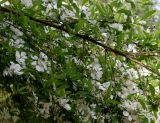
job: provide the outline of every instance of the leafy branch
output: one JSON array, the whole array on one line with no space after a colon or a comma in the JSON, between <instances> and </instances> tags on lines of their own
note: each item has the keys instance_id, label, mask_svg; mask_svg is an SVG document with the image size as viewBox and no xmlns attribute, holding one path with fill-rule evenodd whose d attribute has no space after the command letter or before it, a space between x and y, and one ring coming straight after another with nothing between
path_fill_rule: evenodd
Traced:
<instances>
[{"instance_id":1,"label":"leafy branch","mask_svg":"<svg viewBox=\"0 0 160 123\"><path fill-rule=\"evenodd\" d=\"M118 50L110 47L104 44L99 41L96 40L98 39L95 39L87 35L83 34L75 33L68 30L67 31L66 25L62 24L64 23L59 23L55 21L42 20L37 18L35 18L31 16L26 14L27 13L22 13L23 14L31 20L35 22L43 24L43 25L53 27L57 29L65 32L69 34L71 34L84 40L85 41L92 42L92 43L97 45L105 49L105 51L111 52L116 55L126 57L124 58L128 59L141 66L158 75L159 77L160 75L160 74L158 70L156 70L149 66L139 61L134 57L132 57L136 55L132 54L131 54L124 52ZM20 15L22 14L17 12L9 8L1 7L0 5L0 11L3 12L9 13L15 15L17 15L22 16Z\"/></svg>"}]
</instances>

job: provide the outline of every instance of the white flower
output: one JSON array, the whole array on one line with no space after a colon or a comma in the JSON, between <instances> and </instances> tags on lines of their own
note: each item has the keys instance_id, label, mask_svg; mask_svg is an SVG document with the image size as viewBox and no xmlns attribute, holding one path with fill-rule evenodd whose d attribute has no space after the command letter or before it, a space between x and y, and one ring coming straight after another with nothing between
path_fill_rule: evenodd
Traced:
<instances>
[{"instance_id":1,"label":"white flower","mask_svg":"<svg viewBox=\"0 0 160 123\"><path fill-rule=\"evenodd\" d=\"M123 115L125 116L129 116L129 113L127 111L123 111Z\"/></svg>"},{"instance_id":2,"label":"white flower","mask_svg":"<svg viewBox=\"0 0 160 123\"><path fill-rule=\"evenodd\" d=\"M150 28L147 28L146 32L150 33Z\"/></svg>"},{"instance_id":3,"label":"white flower","mask_svg":"<svg viewBox=\"0 0 160 123\"><path fill-rule=\"evenodd\" d=\"M74 62L78 65L83 65L83 62L79 59L78 59L75 57L70 58L75 61Z\"/></svg>"},{"instance_id":4,"label":"white flower","mask_svg":"<svg viewBox=\"0 0 160 123\"><path fill-rule=\"evenodd\" d=\"M48 65L47 62L41 61L38 60L38 64L43 67L44 71L47 71L48 67L46 66Z\"/></svg>"},{"instance_id":5,"label":"white flower","mask_svg":"<svg viewBox=\"0 0 160 123\"><path fill-rule=\"evenodd\" d=\"M37 65L37 61L35 61L31 62L32 67L33 66L36 66Z\"/></svg>"},{"instance_id":6,"label":"white flower","mask_svg":"<svg viewBox=\"0 0 160 123\"><path fill-rule=\"evenodd\" d=\"M139 69L139 72L141 76L148 76L152 73L150 71L143 67L144 68Z\"/></svg>"},{"instance_id":7,"label":"white flower","mask_svg":"<svg viewBox=\"0 0 160 123\"><path fill-rule=\"evenodd\" d=\"M113 95L110 95L110 99L112 100L113 99Z\"/></svg>"},{"instance_id":8,"label":"white flower","mask_svg":"<svg viewBox=\"0 0 160 123\"><path fill-rule=\"evenodd\" d=\"M36 66L36 70L40 72L44 72L44 70L43 66L37 65Z\"/></svg>"},{"instance_id":9,"label":"white flower","mask_svg":"<svg viewBox=\"0 0 160 123\"><path fill-rule=\"evenodd\" d=\"M71 36L69 34L64 32L63 34L65 38L66 37L67 38Z\"/></svg>"},{"instance_id":10,"label":"white flower","mask_svg":"<svg viewBox=\"0 0 160 123\"><path fill-rule=\"evenodd\" d=\"M138 88L136 83L131 81L126 81L124 84L123 88L122 86L122 91L117 93L121 98L126 98L128 95L133 94L137 94L141 93L141 90Z\"/></svg>"},{"instance_id":11,"label":"white flower","mask_svg":"<svg viewBox=\"0 0 160 123\"><path fill-rule=\"evenodd\" d=\"M49 30L48 26L44 26L44 30L46 34L47 32L48 34Z\"/></svg>"},{"instance_id":12,"label":"white flower","mask_svg":"<svg viewBox=\"0 0 160 123\"><path fill-rule=\"evenodd\" d=\"M140 106L139 102L135 101L125 100L121 106L125 108L129 111L135 110Z\"/></svg>"},{"instance_id":13,"label":"white flower","mask_svg":"<svg viewBox=\"0 0 160 123\"><path fill-rule=\"evenodd\" d=\"M128 75L126 76L130 79L138 79L139 78L138 73L135 69L131 68L132 69L127 69L127 70L124 74L124 75Z\"/></svg>"},{"instance_id":14,"label":"white flower","mask_svg":"<svg viewBox=\"0 0 160 123\"><path fill-rule=\"evenodd\" d=\"M90 114L93 119L97 119L96 114L95 112L91 111L90 110Z\"/></svg>"},{"instance_id":15,"label":"white flower","mask_svg":"<svg viewBox=\"0 0 160 123\"><path fill-rule=\"evenodd\" d=\"M87 21L94 25L96 25L97 21L95 20L89 20Z\"/></svg>"},{"instance_id":16,"label":"white flower","mask_svg":"<svg viewBox=\"0 0 160 123\"><path fill-rule=\"evenodd\" d=\"M131 22L134 23L134 19L135 18L131 17Z\"/></svg>"},{"instance_id":17,"label":"white flower","mask_svg":"<svg viewBox=\"0 0 160 123\"><path fill-rule=\"evenodd\" d=\"M158 94L160 94L160 87L158 86L156 87L155 88L155 92Z\"/></svg>"},{"instance_id":18,"label":"white flower","mask_svg":"<svg viewBox=\"0 0 160 123\"><path fill-rule=\"evenodd\" d=\"M34 60L38 60L38 57L36 56L32 56L30 57Z\"/></svg>"},{"instance_id":19,"label":"white flower","mask_svg":"<svg viewBox=\"0 0 160 123\"><path fill-rule=\"evenodd\" d=\"M50 4L48 4L46 8L46 13L48 14L52 8L52 5Z\"/></svg>"},{"instance_id":20,"label":"white flower","mask_svg":"<svg viewBox=\"0 0 160 123\"><path fill-rule=\"evenodd\" d=\"M137 84L134 82L130 81L126 81L126 83L125 83L127 87L127 89L131 90L133 93L136 88L137 91L138 87L137 89Z\"/></svg>"},{"instance_id":21,"label":"white flower","mask_svg":"<svg viewBox=\"0 0 160 123\"><path fill-rule=\"evenodd\" d=\"M37 62L33 62L30 64L35 65L37 71L42 72L46 71L47 70L47 66L46 62L43 61L39 59Z\"/></svg>"},{"instance_id":22,"label":"white flower","mask_svg":"<svg viewBox=\"0 0 160 123\"><path fill-rule=\"evenodd\" d=\"M9 28L18 36L23 36L23 32L22 32L18 29L12 26Z\"/></svg>"},{"instance_id":23,"label":"white flower","mask_svg":"<svg viewBox=\"0 0 160 123\"><path fill-rule=\"evenodd\" d=\"M130 121L132 121L132 118L130 114L128 117L129 122Z\"/></svg>"},{"instance_id":24,"label":"white flower","mask_svg":"<svg viewBox=\"0 0 160 123\"><path fill-rule=\"evenodd\" d=\"M53 1L52 3L52 7L55 9L57 9L57 1Z\"/></svg>"},{"instance_id":25,"label":"white flower","mask_svg":"<svg viewBox=\"0 0 160 123\"><path fill-rule=\"evenodd\" d=\"M108 33L103 33L101 34L104 38L108 38Z\"/></svg>"},{"instance_id":26,"label":"white flower","mask_svg":"<svg viewBox=\"0 0 160 123\"><path fill-rule=\"evenodd\" d=\"M7 1L1 4L2 7L10 5L10 2Z\"/></svg>"},{"instance_id":27,"label":"white flower","mask_svg":"<svg viewBox=\"0 0 160 123\"><path fill-rule=\"evenodd\" d=\"M48 59L47 55L46 55L42 52L40 52L40 56L39 54L40 59L47 61Z\"/></svg>"},{"instance_id":28,"label":"white flower","mask_svg":"<svg viewBox=\"0 0 160 123\"><path fill-rule=\"evenodd\" d=\"M27 58L26 53L25 52L21 52L21 53L18 51L16 51L16 61L20 64L24 65L25 67L25 61Z\"/></svg>"},{"instance_id":29,"label":"white flower","mask_svg":"<svg viewBox=\"0 0 160 123\"><path fill-rule=\"evenodd\" d=\"M75 13L73 11L66 9L65 10L62 14L60 18L62 21L63 21L68 18L68 17L73 18L75 17Z\"/></svg>"},{"instance_id":30,"label":"white flower","mask_svg":"<svg viewBox=\"0 0 160 123\"><path fill-rule=\"evenodd\" d=\"M160 111L158 111L157 114L157 121L160 121Z\"/></svg>"},{"instance_id":31,"label":"white flower","mask_svg":"<svg viewBox=\"0 0 160 123\"><path fill-rule=\"evenodd\" d=\"M93 85L98 88L98 89L103 91L107 90L110 84L111 83L107 82L102 84L101 83L96 81L92 81Z\"/></svg>"},{"instance_id":32,"label":"white flower","mask_svg":"<svg viewBox=\"0 0 160 123\"><path fill-rule=\"evenodd\" d=\"M11 47L12 46L16 48L23 48L24 47L24 43L26 43L21 39L15 36L13 36L13 40L12 38L9 43Z\"/></svg>"},{"instance_id":33,"label":"white flower","mask_svg":"<svg viewBox=\"0 0 160 123\"><path fill-rule=\"evenodd\" d=\"M31 58L35 61L31 62L31 65L35 67L37 71L41 72L45 72L45 71L49 72L49 63L47 55L45 55L45 54L41 52L39 55L39 59L37 56L31 56Z\"/></svg>"},{"instance_id":34,"label":"white flower","mask_svg":"<svg viewBox=\"0 0 160 123\"><path fill-rule=\"evenodd\" d=\"M69 104L67 102L70 100L68 99L58 99L60 105L68 111L72 109L71 108Z\"/></svg>"},{"instance_id":35,"label":"white flower","mask_svg":"<svg viewBox=\"0 0 160 123\"><path fill-rule=\"evenodd\" d=\"M116 67L122 72L123 72L128 68L127 64L124 63L118 60L116 60L116 62L115 67Z\"/></svg>"},{"instance_id":36,"label":"white flower","mask_svg":"<svg viewBox=\"0 0 160 123\"><path fill-rule=\"evenodd\" d=\"M126 45L122 48L128 52L130 52L137 53L136 46L137 48L136 44L129 44L127 47Z\"/></svg>"},{"instance_id":37,"label":"white flower","mask_svg":"<svg viewBox=\"0 0 160 123\"><path fill-rule=\"evenodd\" d=\"M99 86L99 89L103 91L104 91L106 90L107 89L102 86Z\"/></svg>"},{"instance_id":38,"label":"white flower","mask_svg":"<svg viewBox=\"0 0 160 123\"><path fill-rule=\"evenodd\" d=\"M91 75L91 76L93 79L100 80L102 76L103 72L101 71L94 71L96 72L92 72Z\"/></svg>"},{"instance_id":39,"label":"white flower","mask_svg":"<svg viewBox=\"0 0 160 123\"><path fill-rule=\"evenodd\" d=\"M95 109L97 105L93 103L93 104L90 105L91 108Z\"/></svg>"},{"instance_id":40,"label":"white flower","mask_svg":"<svg viewBox=\"0 0 160 123\"><path fill-rule=\"evenodd\" d=\"M33 5L32 0L21 0L21 3L27 7L32 7Z\"/></svg>"},{"instance_id":41,"label":"white flower","mask_svg":"<svg viewBox=\"0 0 160 123\"><path fill-rule=\"evenodd\" d=\"M72 109L71 108L69 104L64 104L63 107L64 108L68 111Z\"/></svg>"},{"instance_id":42,"label":"white flower","mask_svg":"<svg viewBox=\"0 0 160 123\"><path fill-rule=\"evenodd\" d=\"M138 24L145 25L146 23L146 21L142 20L138 22L140 23Z\"/></svg>"},{"instance_id":43,"label":"white flower","mask_svg":"<svg viewBox=\"0 0 160 123\"><path fill-rule=\"evenodd\" d=\"M48 103L40 102L38 103L40 104L44 107L40 108L39 109L40 113L42 114L45 119L47 119L50 115L50 111L49 111L51 104L52 103Z\"/></svg>"},{"instance_id":44,"label":"white flower","mask_svg":"<svg viewBox=\"0 0 160 123\"><path fill-rule=\"evenodd\" d=\"M12 73L15 73L17 75L22 75L24 73L20 71L23 69L19 64L14 64L16 63L11 62L10 70L14 72Z\"/></svg>"},{"instance_id":45,"label":"white flower","mask_svg":"<svg viewBox=\"0 0 160 123\"><path fill-rule=\"evenodd\" d=\"M61 105L62 105L68 102L70 100L68 99L58 99L58 100L60 104Z\"/></svg>"},{"instance_id":46,"label":"white flower","mask_svg":"<svg viewBox=\"0 0 160 123\"><path fill-rule=\"evenodd\" d=\"M110 27L118 30L121 31L123 30L123 25L118 23L112 23L114 24L109 24Z\"/></svg>"},{"instance_id":47,"label":"white flower","mask_svg":"<svg viewBox=\"0 0 160 123\"><path fill-rule=\"evenodd\" d=\"M8 75L11 76L12 76L12 71L8 68L7 68L3 71L3 75L4 77Z\"/></svg>"},{"instance_id":48,"label":"white flower","mask_svg":"<svg viewBox=\"0 0 160 123\"><path fill-rule=\"evenodd\" d=\"M98 59L94 59L94 62L87 67L91 69L91 76L93 79L100 80L103 74L101 65L99 64L99 60Z\"/></svg>"},{"instance_id":49,"label":"white flower","mask_svg":"<svg viewBox=\"0 0 160 123\"><path fill-rule=\"evenodd\" d=\"M103 87L108 88L110 86L110 82L105 82L104 84L103 82Z\"/></svg>"},{"instance_id":50,"label":"white flower","mask_svg":"<svg viewBox=\"0 0 160 123\"><path fill-rule=\"evenodd\" d=\"M83 5L81 9L82 11L86 16L87 17L89 17L91 14L91 12L90 12L88 7L84 6Z\"/></svg>"}]
</instances>

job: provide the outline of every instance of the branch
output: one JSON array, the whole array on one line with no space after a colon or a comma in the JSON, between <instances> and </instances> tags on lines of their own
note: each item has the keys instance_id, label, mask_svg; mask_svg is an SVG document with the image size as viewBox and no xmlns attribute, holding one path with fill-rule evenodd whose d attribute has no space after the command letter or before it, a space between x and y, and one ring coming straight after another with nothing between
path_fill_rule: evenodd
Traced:
<instances>
[{"instance_id":1,"label":"branch","mask_svg":"<svg viewBox=\"0 0 160 123\"><path fill-rule=\"evenodd\" d=\"M116 49L114 49L100 42L95 39L90 37L87 35L80 34L72 32L70 32L66 29L65 25L61 24L62 23L57 23L50 21L38 19L30 16L24 13L23 14L31 20L36 22L39 23L44 24L42 25L53 27L57 29L65 32L71 34L75 35L75 36L80 38L84 40L87 40L88 42L92 42L92 43L102 47L107 51L114 53L116 55L122 56L126 58L127 59L128 59L141 66L144 67L150 71L158 75L159 77L160 75L159 71L152 69L150 66L146 65L139 61L135 58L134 57L129 55L130 54L126 54L125 52L120 51ZM15 15L19 15L20 16L21 14L11 9L2 7L0 5L0 11L10 13Z\"/></svg>"},{"instance_id":2,"label":"branch","mask_svg":"<svg viewBox=\"0 0 160 123\"><path fill-rule=\"evenodd\" d=\"M139 57L143 56L148 57L148 56L155 57L160 56L160 53L158 52L140 52L134 53L124 52L127 54L134 57Z\"/></svg>"}]
</instances>

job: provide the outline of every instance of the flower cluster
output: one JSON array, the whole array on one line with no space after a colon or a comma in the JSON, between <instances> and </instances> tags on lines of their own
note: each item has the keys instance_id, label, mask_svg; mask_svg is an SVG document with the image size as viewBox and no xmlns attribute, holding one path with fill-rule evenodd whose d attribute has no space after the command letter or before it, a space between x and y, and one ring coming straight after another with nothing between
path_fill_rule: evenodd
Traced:
<instances>
[{"instance_id":1,"label":"flower cluster","mask_svg":"<svg viewBox=\"0 0 160 123\"><path fill-rule=\"evenodd\" d=\"M23 67L18 64L13 63L15 62L9 62L11 63L10 67L5 69L3 72L3 76L8 76L6 75L12 76L14 74L18 75L22 75L23 74L22 69L23 71Z\"/></svg>"},{"instance_id":2,"label":"flower cluster","mask_svg":"<svg viewBox=\"0 0 160 123\"><path fill-rule=\"evenodd\" d=\"M129 95L134 94L141 94L142 92L143 91L139 89L136 83L129 80L130 81L126 81L124 84L124 86L122 86L122 91L120 92L118 92L118 96L122 97L120 98L125 98Z\"/></svg>"},{"instance_id":3,"label":"flower cluster","mask_svg":"<svg viewBox=\"0 0 160 123\"><path fill-rule=\"evenodd\" d=\"M94 62L92 64L88 65L88 68L92 69L91 70L91 76L93 80L100 80L103 74L101 65L99 64L99 60L98 59L94 59Z\"/></svg>"},{"instance_id":4,"label":"flower cluster","mask_svg":"<svg viewBox=\"0 0 160 123\"><path fill-rule=\"evenodd\" d=\"M33 60L31 64L31 65L35 67L37 71L41 72L45 72L49 73L50 70L49 65L50 67L50 63L48 59L47 55L45 55L42 51L39 55L39 57L35 56L31 56L32 60Z\"/></svg>"}]
</instances>

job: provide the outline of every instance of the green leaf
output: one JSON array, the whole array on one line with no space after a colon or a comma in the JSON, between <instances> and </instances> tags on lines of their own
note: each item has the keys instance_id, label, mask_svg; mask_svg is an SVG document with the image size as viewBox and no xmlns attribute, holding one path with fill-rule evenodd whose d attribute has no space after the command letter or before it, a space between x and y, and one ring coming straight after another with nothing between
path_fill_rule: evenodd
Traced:
<instances>
[{"instance_id":1,"label":"green leaf","mask_svg":"<svg viewBox=\"0 0 160 123\"><path fill-rule=\"evenodd\" d=\"M0 4L2 4L6 2L7 1L9 0L0 0Z\"/></svg>"},{"instance_id":2,"label":"green leaf","mask_svg":"<svg viewBox=\"0 0 160 123\"><path fill-rule=\"evenodd\" d=\"M75 9L77 14L79 13L79 9L75 3L74 4L73 0L69 0L71 4L71 6Z\"/></svg>"},{"instance_id":3,"label":"green leaf","mask_svg":"<svg viewBox=\"0 0 160 123\"><path fill-rule=\"evenodd\" d=\"M154 96L155 94L155 90L154 85L153 87L150 83L149 85L149 90L151 91L151 95Z\"/></svg>"},{"instance_id":4,"label":"green leaf","mask_svg":"<svg viewBox=\"0 0 160 123\"><path fill-rule=\"evenodd\" d=\"M155 16L156 10L152 10L148 12L142 17L142 20L149 18L151 18L154 14Z\"/></svg>"},{"instance_id":5,"label":"green leaf","mask_svg":"<svg viewBox=\"0 0 160 123\"><path fill-rule=\"evenodd\" d=\"M0 103L7 100L7 97L8 99L11 95L12 94L5 91L1 90L0 91Z\"/></svg>"},{"instance_id":6,"label":"green leaf","mask_svg":"<svg viewBox=\"0 0 160 123\"><path fill-rule=\"evenodd\" d=\"M150 123L155 123L155 120L153 119L151 119Z\"/></svg>"},{"instance_id":7,"label":"green leaf","mask_svg":"<svg viewBox=\"0 0 160 123\"><path fill-rule=\"evenodd\" d=\"M24 27L27 27L28 25L28 21L29 21L28 17L27 17L23 15L22 14L19 18L20 23L24 25Z\"/></svg>"},{"instance_id":8,"label":"green leaf","mask_svg":"<svg viewBox=\"0 0 160 123\"><path fill-rule=\"evenodd\" d=\"M127 15L131 15L131 11L124 9L120 9L120 11L119 9L117 13L123 13Z\"/></svg>"},{"instance_id":9,"label":"green leaf","mask_svg":"<svg viewBox=\"0 0 160 123\"><path fill-rule=\"evenodd\" d=\"M66 95L65 86L63 86L59 87L56 91L56 95L59 96L65 96Z\"/></svg>"},{"instance_id":10,"label":"green leaf","mask_svg":"<svg viewBox=\"0 0 160 123\"><path fill-rule=\"evenodd\" d=\"M126 22L127 17L128 16L123 13L116 13L115 15L115 19L116 21L121 23Z\"/></svg>"},{"instance_id":11,"label":"green leaf","mask_svg":"<svg viewBox=\"0 0 160 123\"><path fill-rule=\"evenodd\" d=\"M119 117L115 116L110 117L112 118L112 123L118 123L118 118Z\"/></svg>"},{"instance_id":12,"label":"green leaf","mask_svg":"<svg viewBox=\"0 0 160 123\"><path fill-rule=\"evenodd\" d=\"M98 2L97 1L96 5L98 9L101 13L103 15L107 14L105 12L105 10L103 6L103 5Z\"/></svg>"},{"instance_id":13,"label":"green leaf","mask_svg":"<svg viewBox=\"0 0 160 123\"><path fill-rule=\"evenodd\" d=\"M58 0L57 5L58 8L60 8L62 4L62 0Z\"/></svg>"},{"instance_id":14,"label":"green leaf","mask_svg":"<svg viewBox=\"0 0 160 123\"><path fill-rule=\"evenodd\" d=\"M105 99L108 100L109 96L110 98L112 86L110 85L105 93Z\"/></svg>"},{"instance_id":15,"label":"green leaf","mask_svg":"<svg viewBox=\"0 0 160 123\"><path fill-rule=\"evenodd\" d=\"M133 10L134 8L135 10L136 5L135 7L135 4L133 0L126 0L126 2L130 3Z\"/></svg>"},{"instance_id":16,"label":"green leaf","mask_svg":"<svg viewBox=\"0 0 160 123\"><path fill-rule=\"evenodd\" d=\"M86 4L88 1L89 0L83 0L82 5Z\"/></svg>"},{"instance_id":17,"label":"green leaf","mask_svg":"<svg viewBox=\"0 0 160 123\"><path fill-rule=\"evenodd\" d=\"M148 118L144 117L140 119L140 123L149 123Z\"/></svg>"},{"instance_id":18,"label":"green leaf","mask_svg":"<svg viewBox=\"0 0 160 123\"><path fill-rule=\"evenodd\" d=\"M85 21L81 19L82 20L79 20L75 27L76 32L79 32L77 31L81 30L85 23Z\"/></svg>"},{"instance_id":19,"label":"green leaf","mask_svg":"<svg viewBox=\"0 0 160 123\"><path fill-rule=\"evenodd\" d=\"M144 100L140 99L138 99L138 100L142 106L144 110L145 108L146 110L146 105Z\"/></svg>"},{"instance_id":20,"label":"green leaf","mask_svg":"<svg viewBox=\"0 0 160 123\"><path fill-rule=\"evenodd\" d=\"M112 10L110 5L106 5L104 8L106 13L106 15L112 15L112 13L113 15Z\"/></svg>"}]
</instances>

